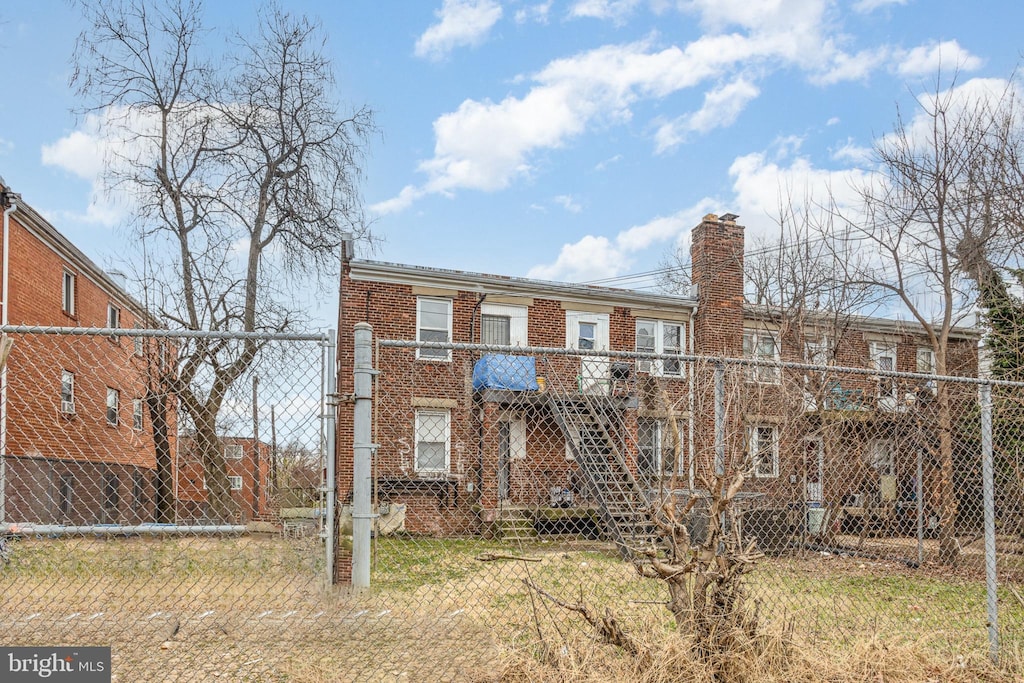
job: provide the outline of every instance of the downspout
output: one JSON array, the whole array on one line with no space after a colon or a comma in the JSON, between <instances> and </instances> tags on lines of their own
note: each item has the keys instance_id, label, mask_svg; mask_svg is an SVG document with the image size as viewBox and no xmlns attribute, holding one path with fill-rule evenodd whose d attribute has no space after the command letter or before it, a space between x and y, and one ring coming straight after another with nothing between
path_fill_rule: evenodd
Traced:
<instances>
[{"instance_id":1,"label":"downspout","mask_svg":"<svg viewBox=\"0 0 1024 683\"><path fill-rule=\"evenodd\" d=\"M6 471L7 443L8 384L7 379L7 363L0 370L0 524L6 523L6 491L7 475ZM16 210L19 195L5 191L3 195L9 206L3 211L3 223L2 282L0 294L2 298L2 312L0 312L0 325L6 326L9 322L9 229L10 215Z\"/></svg>"},{"instance_id":2,"label":"downspout","mask_svg":"<svg viewBox=\"0 0 1024 683\"><path fill-rule=\"evenodd\" d=\"M692 363L688 374L689 378L688 406L690 417L688 421L688 450L690 454L688 472L688 486L691 493L694 492L696 459L694 450L695 446L695 431L694 424L696 419L695 412L695 385L696 363ZM696 348L694 336L695 326L695 317L697 313L697 304L694 304L689 317L689 352L691 356L696 355Z\"/></svg>"},{"instance_id":3,"label":"downspout","mask_svg":"<svg viewBox=\"0 0 1024 683\"><path fill-rule=\"evenodd\" d=\"M481 405L478 415L479 416L477 428L477 447L476 488L475 495L478 505L482 499L482 493L484 481L484 459L483 455L485 434L484 433L485 408ZM470 343L475 343L475 322L477 314L486 298L487 294L480 294L477 302L471 314L470 337L469 339ZM482 319L481 321L481 343L482 341Z\"/></svg>"}]
</instances>

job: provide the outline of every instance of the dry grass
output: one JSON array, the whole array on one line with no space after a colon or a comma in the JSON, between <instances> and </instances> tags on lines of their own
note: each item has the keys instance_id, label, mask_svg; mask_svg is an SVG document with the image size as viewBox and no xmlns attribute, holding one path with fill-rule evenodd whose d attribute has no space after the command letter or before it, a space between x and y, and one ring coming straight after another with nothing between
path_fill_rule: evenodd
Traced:
<instances>
[{"instance_id":1,"label":"dry grass","mask_svg":"<svg viewBox=\"0 0 1024 683\"><path fill-rule=\"evenodd\" d=\"M0 644L112 644L116 671L122 681L287 681L297 683L404 680L547 681L706 681L709 673L694 666L687 645L674 633L659 582L642 580L602 544L591 542L542 543L512 551L540 560L479 562L478 555L511 550L482 540L380 539L372 592L357 595L323 587L319 541L251 537L232 539L47 539L17 543L11 566L0 568ZM976 577L945 577L938 571L912 570L897 564L812 556L765 560L750 577L752 598L760 602L761 621L770 635L749 643L720 664L737 681L1011 681L1024 670L1024 608L1009 595L1001 607L1004 669L986 665L984 590ZM537 598L524 584L524 578L572 601L583 591L589 605L613 608L627 630L647 643L652 656L642 669L612 648L595 646L574 616Z\"/></svg>"}]
</instances>

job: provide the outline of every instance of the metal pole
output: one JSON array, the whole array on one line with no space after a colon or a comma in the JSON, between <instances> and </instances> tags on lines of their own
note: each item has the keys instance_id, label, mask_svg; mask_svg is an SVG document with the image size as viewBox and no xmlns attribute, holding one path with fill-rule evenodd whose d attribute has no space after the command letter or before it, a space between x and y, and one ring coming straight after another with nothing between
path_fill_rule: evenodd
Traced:
<instances>
[{"instance_id":1,"label":"metal pole","mask_svg":"<svg viewBox=\"0 0 1024 683\"><path fill-rule=\"evenodd\" d=\"M336 425L337 395L336 346L335 332L331 330L328 334L325 351L326 379L326 399L324 409L324 421L326 453L325 472L326 503L325 534L327 585L335 583L335 554L337 529L336 516Z\"/></svg>"},{"instance_id":2,"label":"metal pole","mask_svg":"<svg viewBox=\"0 0 1024 683\"><path fill-rule=\"evenodd\" d=\"M982 459L984 517L984 546L985 552L987 609L990 655L992 661L998 664L999 652L999 643L995 527L992 410L991 385L983 382L980 387Z\"/></svg>"},{"instance_id":3,"label":"metal pole","mask_svg":"<svg viewBox=\"0 0 1024 683\"><path fill-rule=\"evenodd\" d=\"M917 529L918 551L918 567L923 566L924 515L923 486L923 450L920 446L917 451L915 495L917 512Z\"/></svg>"},{"instance_id":4,"label":"metal pole","mask_svg":"<svg viewBox=\"0 0 1024 683\"><path fill-rule=\"evenodd\" d=\"M374 372L372 365L372 327L367 323L361 322L354 325L355 333L354 382L355 398L353 438L353 519L352 586L357 589L370 586L370 550L372 513L371 508L371 493L372 487L371 466L373 447L371 442L372 408L372 379Z\"/></svg>"}]
</instances>

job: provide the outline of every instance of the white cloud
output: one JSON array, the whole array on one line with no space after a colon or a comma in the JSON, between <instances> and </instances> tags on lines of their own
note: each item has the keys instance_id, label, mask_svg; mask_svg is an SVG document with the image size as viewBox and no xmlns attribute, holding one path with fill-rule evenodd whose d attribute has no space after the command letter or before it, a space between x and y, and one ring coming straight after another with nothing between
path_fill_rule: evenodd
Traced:
<instances>
[{"instance_id":1,"label":"white cloud","mask_svg":"<svg viewBox=\"0 0 1024 683\"><path fill-rule=\"evenodd\" d=\"M908 0L859 0L853 4L854 11L861 13L869 13L879 8L895 5L905 5Z\"/></svg>"},{"instance_id":2,"label":"white cloud","mask_svg":"<svg viewBox=\"0 0 1024 683\"><path fill-rule=\"evenodd\" d=\"M832 152L831 157L837 161L850 164L856 166L863 167L871 162L873 152L872 148L856 144L852 139L848 139L840 147Z\"/></svg>"},{"instance_id":3,"label":"white cloud","mask_svg":"<svg viewBox=\"0 0 1024 683\"><path fill-rule=\"evenodd\" d=\"M403 211L419 198L423 196L424 192L413 186L407 184L398 195L390 199L373 204L368 207L369 212L379 216Z\"/></svg>"},{"instance_id":4,"label":"white cloud","mask_svg":"<svg viewBox=\"0 0 1024 683\"><path fill-rule=\"evenodd\" d=\"M617 154L596 164L594 170L599 171L603 171L611 165L616 163L622 160L623 155Z\"/></svg>"},{"instance_id":5,"label":"white cloud","mask_svg":"<svg viewBox=\"0 0 1024 683\"><path fill-rule=\"evenodd\" d=\"M612 277L627 272L633 262L631 255L663 242L681 239L708 209L709 203L705 199L696 206L669 216L656 217L647 223L619 232L614 239L595 235L587 235L573 243L564 244L554 262L535 266L529 270L527 277L561 281L584 281Z\"/></svg>"},{"instance_id":6,"label":"white cloud","mask_svg":"<svg viewBox=\"0 0 1024 683\"><path fill-rule=\"evenodd\" d=\"M569 10L569 16L579 18L592 18L612 21L616 23L622 23L629 17L640 3L640 0L577 0Z\"/></svg>"},{"instance_id":7,"label":"white cloud","mask_svg":"<svg viewBox=\"0 0 1024 683\"><path fill-rule=\"evenodd\" d=\"M516 23L521 24L531 21L542 24L548 23L550 11L553 4L553 0L548 0L545 2L528 6L517 10L514 17Z\"/></svg>"},{"instance_id":8,"label":"white cloud","mask_svg":"<svg viewBox=\"0 0 1024 683\"><path fill-rule=\"evenodd\" d=\"M825 125L830 127L838 124L842 121L839 117L833 116L827 120Z\"/></svg>"},{"instance_id":9,"label":"white cloud","mask_svg":"<svg viewBox=\"0 0 1024 683\"><path fill-rule=\"evenodd\" d=\"M74 131L50 145L43 145L41 152L41 160L44 165L55 166L62 168L81 178L91 181L97 180L103 169L104 141L94 132L79 131ZM95 126L87 122L87 128L95 130Z\"/></svg>"},{"instance_id":10,"label":"white cloud","mask_svg":"<svg viewBox=\"0 0 1024 683\"><path fill-rule=\"evenodd\" d=\"M932 75L942 70L949 72L958 71L965 72L979 69L984 61L960 46L956 40L951 40L938 43L932 43L916 47L901 54L896 70L899 75L906 77L915 76Z\"/></svg>"},{"instance_id":11,"label":"white cloud","mask_svg":"<svg viewBox=\"0 0 1024 683\"><path fill-rule=\"evenodd\" d=\"M415 49L416 56L433 60L442 60L454 49L461 46L476 46L482 43L493 26L502 16L502 7L493 0L444 0L442 8L436 12L439 22L429 27L416 42Z\"/></svg>"},{"instance_id":12,"label":"white cloud","mask_svg":"<svg viewBox=\"0 0 1024 683\"><path fill-rule=\"evenodd\" d=\"M760 91L755 85L741 78L705 94L704 103L701 109L691 114L683 116L660 126L655 135L656 151L661 154L683 143L690 132L704 134L716 128L732 126L748 102L760 95Z\"/></svg>"},{"instance_id":13,"label":"white cloud","mask_svg":"<svg viewBox=\"0 0 1024 683\"><path fill-rule=\"evenodd\" d=\"M743 0L678 0L677 8L696 15L709 32L684 45L659 46L657 35L632 43L607 45L552 61L536 73L517 77L511 83L530 85L526 93L511 93L499 101L467 98L456 110L441 115L434 122L435 145L432 157L421 161L417 167L427 178L418 188L406 188L401 196L380 204L398 211L419 196L434 193L450 195L460 189L498 191L533 172L536 155L565 146L588 130L629 122L636 102L659 99L709 81L728 83L707 93L702 109L656 128L655 143L658 150L669 149L684 140L687 134L702 134L718 126L730 126L748 102L759 94L758 81L777 69L797 67L821 85L863 78L892 55L890 48L880 47L849 54L836 47L842 40L830 24L828 0L777 0L768 3ZM596 13L628 10L636 2L575 2L572 11ZM456 5L448 0L445 10Z\"/></svg>"},{"instance_id":14,"label":"white cloud","mask_svg":"<svg viewBox=\"0 0 1024 683\"><path fill-rule=\"evenodd\" d=\"M571 195L559 195L554 197L554 201L561 206L567 211L573 213L580 213L582 210L582 205L577 202Z\"/></svg>"}]
</instances>

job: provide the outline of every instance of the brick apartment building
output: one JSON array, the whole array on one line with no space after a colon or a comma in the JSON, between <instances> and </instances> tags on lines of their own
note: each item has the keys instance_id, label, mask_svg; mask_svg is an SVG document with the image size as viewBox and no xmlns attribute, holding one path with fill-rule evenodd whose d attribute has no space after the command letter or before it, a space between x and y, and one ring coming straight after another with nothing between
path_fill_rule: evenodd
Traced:
<instances>
[{"instance_id":1,"label":"brick apartment building","mask_svg":"<svg viewBox=\"0 0 1024 683\"><path fill-rule=\"evenodd\" d=\"M245 522L264 518L270 513L271 475L272 452L269 444L247 437L221 436L221 441L232 495L238 506L240 522ZM175 501L177 519L181 522L200 521L207 518L207 492L202 461L193 438L183 434L178 440Z\"/></svg>"},{"instance_id":2,"label":"brick apartment building","mask_svg":"<svg viewBox=\"0 0 1024 683\"><path fill-rule=\"evenodd\" d=\"M486 534L507 506L557 506L551 491L579 491L583 474L599 489L598 476L588 472L588 443L601 442L603 453L632 449L620 458L628 470L617 475L633 489L648 487L668 473L684 494L695 492L715 465L713 386L699 368L665 358L600 357L601 351L708 356L822 363L887 371L934 372L935 362L921 329L905 322L850 316L838 332L822 320L794 334L778 311L745 304L743 270L744 230L729 216L708 215L693 231L691 257L696 296L685 297L357 260L342 265L338 392L352 393L353 326L362 321L372 324L374 339L481 343L508 346L593 350L596 356L522 353L529 381L511 391L472 385L483 354L479 350L380 349L375 357L375 493L377 501L406 504L406 530L419 534ZM809 389L783 394L785 373L777 367L747 367L737 382L727 448L732 453L755 451L757 463L747 489L780 502L835 500L847 497L866 469L888 479L909 471L914 454L897 443L899 418L918 391L866 375L848 378L814 397ZM343 502L352 494L352 410L343 404L338 421L338 494ZM952 374L973 375L977 370L977 333L971 330L954 330L949 366ZM845 446L828 450L820 439L830 415L815 407L854 416L834 442ZM803 402L797 429L785 427L776 418L786 403ZM824 485L821 475L825 462L841 475ZM813 381L802 375L798 387Z\"/></svg>"},{"instance_id":3,"label":"brick apartment building","mask_svg":"<svg viewBox=\"0 0 1024 683\"><path fill-rule=\"evenodd\" d=\"M0 415L0 521L51 524L134 523L153 520L155 455L151 425L143 404L145 359L142 340L124 336L63 337L16 334L1 385ZM2 314L3 324L56 327L113 328L144 327L142 309L109 274L100 269L27 203L0 182L0 207L4 212L2 279Z\"/></svg>"}]
</instances>

